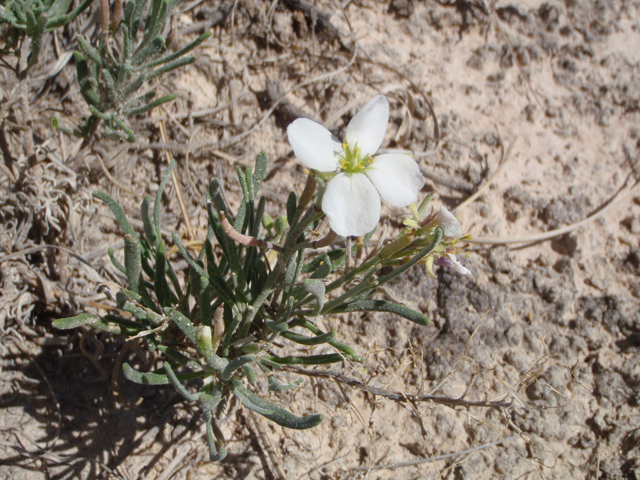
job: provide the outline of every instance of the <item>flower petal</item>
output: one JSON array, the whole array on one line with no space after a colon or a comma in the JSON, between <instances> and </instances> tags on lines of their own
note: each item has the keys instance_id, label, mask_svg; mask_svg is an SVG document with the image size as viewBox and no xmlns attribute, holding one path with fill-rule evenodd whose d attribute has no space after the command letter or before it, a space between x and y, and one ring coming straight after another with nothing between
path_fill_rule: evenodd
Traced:
<instances>
[{"instance_id":1,"label":"flower petal","mask_svg":"<svg viewBox=\"0 0 640 480\"><path fill-rule=\"evenodd\" d=\"M443 230L443 237L460 237L463 233L461 225L457 218L451 213L443 206L442 206L436 215L434 220Z\"/></svg>"},{"instance_id":2,"label":"flower petal","mask_svg":"<svg viewBox=\"0 0 640 480\"><path fill-rule=\"evenodd\" d=\"M365 107L352 118L347 128L345 141L352 149L357 145L363 155L374 155L382 143L386 132L389 115L389 105L387 100L383 95L378 95L371 100Z\"/></svg>"},{"instance_id":3,"label":"flower petal","mask_svg":"<svg viewBox=\"0 0 640 480\"><path fill-rule=\"evenodd\" d=\"M293 148L295 154L305 167L317 170L321 172L333 172L338 168L339 162L337 155L342 152L341 144L333 139L331 133L321 125L306 118L299 118L289 125L287 129L287 133L289 141Z\"/></svg>"},{"instance_id":4,"label":"flower petal","mask_svg":"<svg viewBox=\"0 0 640 480\"><path fill-rule=\"evenodd\" d=\"M381 202L377 191L366 175L358 173L352 174L340 173L333 178L327 186L322 202L322 208L329 220L330 225L333 231L342 236L361 236L373 230L380 219Z\"/></svg>"},{"instance_id":5,"label":"flower petal","mask_svg":"<svg viewBox=\"0 0 640 480\"><path fill-rule=\"evenodd\" d=\"M457 272L463 275L470 274L470 270L463 266L457 259L454 254L448 253L447 255L451 261L452 265L450 266Z\"/></svg>"},{"instance_id":6,"label":"flower petal","mask_svg":"<svg viewBox=\"0 0 640 480\"><path fill-rule=\"evenodd\" d=\"M372 165L364 170L366 174L376 187L384 201L389 204L396 207L405 207L417 201L418 194L424 184L424 179L417 164L411 157L401 154L384 154L374 158Z\"/></svg>"}]
</instances>

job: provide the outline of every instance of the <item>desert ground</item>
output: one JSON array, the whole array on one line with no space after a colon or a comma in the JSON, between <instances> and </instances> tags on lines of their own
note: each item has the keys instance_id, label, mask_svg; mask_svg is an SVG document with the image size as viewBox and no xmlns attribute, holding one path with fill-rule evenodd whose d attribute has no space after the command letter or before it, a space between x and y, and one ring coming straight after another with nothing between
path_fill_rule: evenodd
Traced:
<instances>
[{"instance_id":1,"label":"desert ground","mask_svg":"<svg viewBox=\"0 0 640 480\"><path fill-rule=\"evenodd\" d=\"M4 168L0 169L0 473L2 479L420 479L640 479L640 116L640 2L625 0L383 0L333 1L183 0L172 17L175 50L207 30L214 34L196 50L197 61L153 85L160 93L178 92L178 100L130 120L137 141L111 140L102 128L77 169L73 164L82 142L51 127L53 115L73 125L89 113L80 96L72 55L78 30L91 37L98 29L93 9L45 40L41 60L28 81L36 161L27 159L23 134L26 121L14 100L18 82L10 69L0 68L0 123ZM131 384L114 367L125 342L119 337L86 329L61 332L52 327L53 319L108 308L122 278L108 260L109 246L122 256L123 237L108 208L90 194L99 189L116 198L141 230L139 205L146 194L155 195L170 154L176 161L184 208L172 183L167 186L161 214L165 231L206 233L205 193L211 178L222 176L231 208L237 207L241 192L234 169L249 165L263 149L271 162L262 190L273 218L283 213L289 191L302 191L305 175L286 138L286 126L297 117L308 116L342 138L350 118L376 94L386 94L392 109L383 149L411 151L427 180L421 195L435 192L434 203L453 210L473 240L461 261L472 273L464 276L439 266L433 279L421 265L388 287L386 294L427 315L432 322L425 328L389 314L342 313L322 320L366 359L363 364L346 362L316 369L331 372L324 376L289 374L304 384L273 399L297 413L324 413L325 421L312 430L288 431L233 404L221 425L230 455L220 463L209 463L201 411L170 388ZM384 207L382 221L396 232L405 210ZM452 399L448 402L415 399L422 394ZM370 391L350 387L345 378L366 384ZM396 392L395 399L373 391ZM187 266L175 255L177 269ZM18 182L11 170L23 172Z\"/></svg>"}]
</instances>

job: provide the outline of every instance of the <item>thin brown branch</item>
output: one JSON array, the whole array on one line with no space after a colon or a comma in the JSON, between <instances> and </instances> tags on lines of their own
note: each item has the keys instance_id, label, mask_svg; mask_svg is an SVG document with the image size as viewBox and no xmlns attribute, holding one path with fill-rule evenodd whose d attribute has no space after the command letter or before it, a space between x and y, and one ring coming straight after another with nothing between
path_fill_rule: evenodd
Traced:
<instances>
[{"instance_id":1,"label":"thin brown branch","mask_svg":"<svg viewBox=\"0 0 640 480\"><path fill-rule=\"evenodd\" d=\"M306 249L307 248L317 249L325 247L330 245L337 239L337 234L332 230L330 230L325 237L315 241L307 242L296 245L294 250Z\"/></svg>"},{"instance_id":2,"label":"thin brown branch","mask_svg":"<svg viewBox=\"0 0 640 480\"><path fill-rule=\"evenodd\" d=\"M484 237L468 239L469 243L479 244L502 245L520 243L531 243L545 241L563 235L579 228L602 216L612 209L612 207L626 200L636 193L640 187L640 183L636 183L632 186L628 186L632 178L630 174L623 186L609 199L602 204L597 211L585 219L567 226L538 234L513 238L491 237Z\"/></svg>"},{"instance_id":3,"label":"thin brown branch","mask_svg":"<svg viewBox=\"0 0 640 480\"><path fill-rule=\"evenodd\" d=\"M472 407L500 408L509 407L513 403L502 401L480 401L466 400L463 398L452 398L441 396L423 394L419 395L409 394L387 390L378 387L370 386L362 382L330 370L309 370L301 368L289 366L283 366L284 369L301 375L309 376L319 378L329 378L358 389L370 395L385 397L400 403L425 402L430 402L452 407L463 407L467 408Z\"/></svg>"},{"instance_id":4,"label":"thin brown branch","mask_svg":"<svg viewBox=\"0 0 640 480\"><path fill-rule=\"evenodd\" d=\"M226 216L223 211L220 211L221 225L224 232L229 238L245 246L254 246L260 248L269 248L281 252L283 251L281 247L265 240L242 234L233 227L226 218Z\"/></svg>"}]
</instances>

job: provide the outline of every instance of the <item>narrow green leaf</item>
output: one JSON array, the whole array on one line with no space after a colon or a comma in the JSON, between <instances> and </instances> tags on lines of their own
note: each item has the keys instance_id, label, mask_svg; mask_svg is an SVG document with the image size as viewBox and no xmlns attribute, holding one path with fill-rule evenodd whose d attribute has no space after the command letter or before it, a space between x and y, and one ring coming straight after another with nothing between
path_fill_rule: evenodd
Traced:
<instances>
[{"instance_id":1,"label":"narrow green leaf","mask_svg":"<svg viewBox=\"0 0 640 480\"><path fill-rule=\"evenodd\" d=\"M103 319L105 322L120 326L123 334L130 335L135 335L146 328L138 322L123 318L115 315L106 314Z\"/></svg>"},{"instance_id":2,"label":"narrow green leaf","mask_svg":"<svg viewBox=\"0 0 640 480\"><path fill-rule=\"evenodd\" d=\"M206 385L199 391L199 402L203 410L210 412L214 410L218 405L222 399L222 393L220 388L216 388L212 395L208 392L211 390L211 385Z\"/></svg>"},{"instance_id":3,"label":"narrow green leaf","mask_svg":"<svg viewBox=\"0 0 640 480\"><path fill-rule=\"evenodd\" d=\"M310 262L304 265L301 271L302 274L310 273L313 272L321 266L322 264L327 263L331 264L331 257L325 253L316 257Z\"/></svg>"},{"instance_id":4,"label":"narrow green leaf","mask_svg":"<svg viewBox=\"0 0 640 480\"><path fill-rule=\"evenodd\" d=\"M141 216L145 233L146 238L150 245L157 248L158 244L159 237L156 236L156 231L151 214L150 206L151 202L150 196L146 195L141 205Z\"/></svg>"},{"instance_id":5,"label":"narrow green leaf","mask_svg":"<svg viewBox=\"0 0 640 480\"><path fill-rule=\"evenodd\" d=\"M326 261L321 264L310 276L311 279L323 279L327 277L333 270L333 266L329 259L328 254L326 257Z\"/></svg>"},{"instance_id":6,"label":"narrow green leaf","mask_svg":"<svg viewBox=\"0 0 640 480\"><path fill-rule=\"evenodd\" d=\"M133 40L129 29L130 21L125 20L125 21L121 23L122 35L122 40L123 44L122 49L122 65L131 65L131 63L133 52ZM126 9L125 18L127 17L127 13L132 14L134 7L133 2L129 1L126 5Z\"/></svg>"},{"instance_id":7,"label":"narrow green leaf","mask_svg":"<svg viewBox=\"0 0 640 480\"><path fill-rule=\"evenodd\" d=\"M52 17L48 21L46 30L50 32L51 31L63 25L65 25L71 22L81 13L90 6L93 0L85 0L75 9L67 15ZM66 8L63 10L66 11Z\"/></svg>"},{"instance_id":8,"label":"narrow green leaf","mask_svg":"<svg viewBox=\"0 0 640 480\"><path fill-rule=\"evenodd\" d=\"M364 300L341 305L331 310L331 313L342 313L358 311L368 311L387 312L395 314L407 319L419 325L424 326L429 325L429 320L426 316L407 307L390 301L376 300Z\"/></svg>"},{"instance_id":9,"label":"narrow green leaf","mask_svg":"<svg viewBox=\"0 0 640 480\"><path fill-rule=\"evenodd\" d=\"M125 378L137 384L150 385L165 385L171 383L167 375L153 372L141 372L134 369L127 363L123 363L122 368Z\"/></svg>"},{"instance_id":10,"label":"narrow green leaf","mask_svg":"<svg viewBox=\"0 0 640 480\"><path fill-rule=\"evenodd\" d=\"M272 331L281 333L287 331L289 328L289 324L285 321L273 321L267 320L264 325ZM284 314L286 315L282 315L282 317L285 317L289 315Z\"/></svg>"},{"instance_id":11,"label":"narrow green leaf","mask_svg":"<svg viewBox=\"0 0 640 480\"><path fill-rule=\"evenodd\" d=\"M56 18L65 14L71 4L72 0L55 0L50 7L47 12L50 18Z\"/></svg>"},{"instance_id":12,"label":"narrow green leaf","mask_svg":"<svg viewBox=\"0 0 640 480\"><path fill-rule=\"evenodd\" d=\"M154 101L142 106L136 108L124 109L123 113L130 116L145 113L150 111L154 108L162 104L175 100L178 96L178 94L168 94Z\"/></svg>"},{"instance_id":13,"label":"narrow green leaf","mask_svg":"<svg viewBox=\"0 0 640 480\"><path fill-rule=\"evenodd\" d=\"M89 104L88 107L91 112L94 116L99 118L104 121L108 124L112 123L113 118L111 115L103 113L101 108L97 108L99 107Z\"/></svg>"},{"instance_id":14,"label":"narrow green leaf","mask_svg":"<svg viewBox=\"0 0 640 480\"><path fill-rule=\"evenodd\" d=\"M325 417L319 414L304 416L306 417L299 417L271 403L252 392L242 386L241 382L236 380L233 384L232 392L240 401L244 406L264 416L277 424L287 428L298 429L306 429L314 427L320 424Z\"/></svg>"},{"instance_id":15,"label":"narrow green leaf","mask_svg":"<svg viewBox=\"0 0 640 480\"><path fill-rule=\"evenodd\" d=\"M141 88L144 83L148 78L148 70L144 70L139 72L135 79L126 84L122 98L127 99ZM123 79L128 80L133 73L132 67L125 65L122 71L123 75Z\"/></svg>"},{"instance_id":16,"label":"narrow green leaf","mask_svg":"<svg viewBox=\"0 0 640 480\"><path fill-rule=\"evenodd\" d=\"M241 202L233 225L235 230L243 234L246 232L246 228L248 217L248 211L250 207L244 197Z\"/></svg>"},{"instance_id":17,"label":"narrow green leaf","mask_svg":"<svg viewBox=\"0 0 640 480\"><path fill-rule=\"evenodd\" d=\"M99 199L105 203L111 210L115 217L117 222L127 235L137 236L135 231L127 219L122 208L113 198L108 195L104 193L99 191L93 192L93 196Z\"/></svg>"},{"instance_id":18,"label":"narrow green leaf","mask_svg":"<svg viewBox=\"0 0 640 480\"><path fill-rule=\"evenodd\" d=\"M108 254L113 265L122 273L126 275L126 269L119 261L115 256L115 254L113 248L109 248L108 250Z\"/></svg>"},{"instance_id":19,"label":"narrow green leaf","mask_svg":"<svg viewBox=\"0 0 640 480\"><path fill-rule=\"evenodd\" d=\"M144 304L143 298L141 297L140 303L137 302L126 301L121 308L125 311L132 314L140 320L148 322L147 324L149 324L155 327L162 323L162 318L153 312L139 306L139 303Z\"/></svg>"},{"instance_id":20,"label":"narrow green leaf","mask_svg":"<svg viewBox=\"0 0 640 480\"><path fill-rule=\"evenodd\" d=\"M342 362L345 358L339 354L326 354L324 355L294 356L282 357L270 356L266 358L276 363L284 365L318 365Z\"/></svg>"},{"instance_id":21,"label":"narrow green leaf","mask_svg":"<svg viewBox=\"0 0 640 480\"><path fill-rule=\"evenodd\" d=\"M165 307L164 310L165 314L174 322L185 335L193 344L195 346L197 346L197 332L191 320L184 315L178 311L168 307Z\"/></svg>"},{"instance_id":22,"label":"narrow green leaf","mask_svg":"<svg viewBox=\"0 0 640 480\"><path fill-rule=\"evenodd\" d=\"M296 196L294 192L290 192L286 204L287 218L290 226L293 227L292 222L294 220L297 206L297 201Z\"/></svg>"},{"instance_id":23,"label":"narrow green leaf","mask_svg":"<svg viewBox=\"0 0 640 480\"><path fill-rule=\"evenodd\" d=\"M26 13L26 32L27 36L32 37L37 34L36 33L36 18L34 13L31 9L27 9L25 15Z\"/></svg>"},{"instance_id":24,"label":"narrow green leaf","mask_svg":"<svg viewBox=\"0 0 640 480\"><path fill-rule=\"evenodd\" d=\"M108 322L106 322L96 315L91 313L83 313L74 317L55 320L53 324L54 327L61 330L66 330L76 328L82 326L88 326L95 329L115 334L121 334L121 327Z\"/></svg>"},{"instance_id":25,"label":"narrow green leaf","mask_svg":"<svg viewBox=\"0 0 640 480\"><path fill-rule=\"evenodd\" d=\"M127 136L126 140L131 143L135 142L136 138L134 133L119 117L114 114L115 115L111 118L117 125L117 126L121 128Z\"/></svg>"},{"instance_id":26,"label":"narrow green leaf","mask_svg":"<svg viewBox=\"0 0 640 480\"><path fill-rule=\"evenodd\" d=\"M205 40L213 34L210 32L206 32L198 37L198 38L185 47L172 54L166 56L148 63L145 66L148 68L157 66L165 63L170 62L181 57L189 52L201 44Z\"/></svg>"},{"instance_id":27,"label":"narrow green leaf","mask_svg":"<svg viewBox=\"0 0 640 480\"><path fill-rule=\"evenodd\" d=\"M330 342L335 339L336 332L333 328L328 332L314 337L310 337L287 331L282 333L281 332L281 336L299 344L306 345L317 345Z\"/></svg>"},{"instance_id":28,"label":"narrow green leaf","mask_svg":"<svg viewBox=\"0 0 640 480\"><path fill-rule=\"evenodd\" d=\"M177 351L170 347L163 345L158 345L158 349L164 353L168 357L182 366L185 366L194 370L198 370L202 369L202 365L197 361Z\"/></svg>"},{"instance_id":29,"label":"narrow green leaf","mask_svg":"<svg viewBox=\"0 0 640 480\"><path fill-rule=\"evenodd\" d=\"M288 384L283 384L277 379L275 375L270 375L268 378L268 387L270 391L280 392L292 389L300 385L304 380L300 379Z\"/></svg>"},{"instance_id":30,"label":"narrow green leaf","mask_svg":"<svg viewBox=\"0 0 640 480\"><path fill-rule=\"evenodd\" d=\"M211 326L212 318L213 313L211 307L213 289L210 285L208 278L204 277L200 277L201 288L199 297L200 305L200 322L202 325Z\"/></svg>"},{"instance_id":31,"label":"narrow green leaf","mask_svg":"<svg viewBox=\"0 0 640 480\"><path fill-rule=\"evenodd\" d=\"M256 377L256 375L254 369L249 365L244 365L241 367L246 377L248 382L252 384L255 383Z\"/></svg>"},{"instance_id":32,"label":"narrow green leaf","mask_svg":"<svg viewBox=\"0 0 640 480\"><path fill-rule=\"evenodd\" d=\"M208 196L214 207L214 212L217 213L223 211L227 217L227 218L231 218L222 194L222 183L220 178L214 178L210 183L208 189Z\"/></svg>"},{"instance_id":33,"label":"narrow green leaf","mask_svg":"<svg viewBox=\"0 0 640 480\"><path fill-rule=\"evenodd\" d=\"M187 262L191 268L195 270L200 276L209 279L209 275L207 273L197 261L191 256L182 243L177 233L172 233L172 238L179 251L183 257Z\"/></svg>"},{"instance_id":34,"label":"narrow green leaf","mask_svg":"<svg viewBox=\"0 0 640 480\"><path fill-rule=\"evenodd\" d=\"M199 399L199 395L190 393L181 382L179 377L175 373L168 362L164 362L164 367L168 377L170 381L178 391L183 397L190 401L196 401Z\"/></svg>"},{"instance_id":35,"label":"narrow green leaf","mask_svg":"<svg viewBox=\"0 0 640 480\"><path fill-rule=\"evenodd\" d=\"M254 192L258 192L260 188L262 182L265 177L268 164L268 160L265 151L261 151L256 157L255 172L253 176Z\"/></svg>"},{"instance_id":36,"label":"narrow green leaf","mask_svg":"<svg viewBox=\"0 0 640 480\"><path fill-rule=\"evenodd\" d=\"M136 1L129 1L125 3L124 10L124 18L122 24L123 32L123 36L130 37L131 32L129 31L129 27L133 22L133 17L136 5ZM123 56L123 60L126 61L130 60L130 58L126 56Z\"/></svg>"},{"instance_id":37,"label":"narrow green leaf","mask_svg":"<svg viewBox=\"0 0 640 480\"><path fill-rule=\"evenodd\" d=\"M260 228L264 214L266 204L266 200L263 195L259 200L256 208L256 212L254 216L254 220L253 225L250 232L250 235L257 238L260 232Z\"/></svg>"},{"instance_id":38,"label":"narrow green leaf","mask_svg":"<svg viewBox=\"0 0 640 480\"><path fill-rule=\"evenodd\" d=\"M251 165L247 165L245 172L244 184L243 189L247 198L247 202L252 206L255 199L255 192L253 188L253 184L252 177L253 179L252 167Z\"/></svg>"},{"instance_id":39,"label":"narrow green leaf","mask_svg":"<svg viewBox=\"0 0 640 480\"><path fill-rule=\"evenodd\" d=\"M221 353L224 357L228 355L229 346L240 323L242 319L242 315L238 313L234 316L232 318L231 322L224 322L227 324L226 327L225 336L222 347ZM227 304L225 307L225 316L231 315L231 306Z\"/></svg>"},{"instance_id":40,"label":"narrow green leaf","mask_svg":"<svg viewBox=\"0 0 640 480\"><path fill-rule=\"evenodd\" d=\"M325 302L325 285L322 280L314 279L307 279L302 282L301 288L306 292L309 293L314 297L316 301L316 305L310 314L311 316L315 316L319 314L323 307Z\"/></svg>"},{"instance_id":41,"label":"narrow green leaf","mask_svg":"<svg viewBox=\"0 0 640 480\"><path fill-rule=\"evenodd\" d=\"M206 428L206 433L209 450L209 456L210 462L217 462L223 460L227 455L227 451L222 445L216 450L215 438L212 423L213 420L209 412L205 412Z\"/></svg>"},{"instance_id":42,"label":"narrow green leaf","mask_svg":"<svg viewBox=\"0 0 640 480\"><path fill-rule=\"evenodd\" d=\"M42 38L49 18L46 12L41 12L36 19L31 32L30 36L32 41L30 58L25 71L27 71L37 63L42 45ZM27 23L27 31L29 31L29 23ZM27 19L29 22L29 15ZM29 11L32 15L33 13Z\"/></svg>"},{"instance_id":43,"label":"narrow green leaf","mask_svg":"<svg viewBox=\"0 0 640 480\"><path fill-rule=\"evenodd\" d=\"M141 295L142 293L143 285L140 246L138 240L135 236L127 234L125 237L125 265L128 282L131 289Z\"/></svg>"},{"instance_id":44,"label":"narrow green leaf","mask_svg":"<svg viewBox=\"0 0 640 480\"><path fill-rule=\"evenodd\" d=\"M98 50L91 45L89 41L85 39L82 35L77 35L77 41L79 46L86 56L99 66L101 67L105 66L103 64L102 58Z\"/></svg>"},{"instance_id":45,"label":"narrow green leaf","mask_svg":"<svg viewBox=\"0 0 640 480\"><path fill-rule=\"evenodd\" d=\"M140 44L142 46L146 45L155 35L155 31L163 0L152 0L147 16L144 23L144 35L142 40Z\"/></svg>"},{"instance_id":46,"label":"narrow green leaf","mask_svg":"<svg viewBox=\"0 0 640 480\"><path fill-rule=\"evenodd\" d=\"M263 370L264 371L267 366L272 369L280 370L284 367L282 365L271 360L268 358L264 357L259 360L258 361L258 365L260 365Z\"/></svg>"},{"instance_id":47,"label":"narrow green leaf","mask_svg":"<svg viewBox=\"0 0 640 480\"><path fill-rule=\"evenodd\" d=\"M334 347L350 357L355 361L360 363L364 362L363 361L362 357L358 356L354 350L350 347L344 344L334 340L327 342ZM309 330L316 335L321 335L326 334L317 327L317 326L303 317L298 317L300 318L296 321L296 325L300 325Z\"/></svg>"},{"instance_id":48,"label":"narrow green leaf","mask_svg":"<svg viewBox=\"0 0 640 480\"><path fill-rule=\"evenodd\" d=\"M132 16L133 21L132 26L132 32L131 32L133 40L137 39L137 34L139 30L140 21L141 21L143 13L147 4L148 0L133 0L135 3L135 9Z\"/></svg>"},{"instance_id":49,"label":"narrow green leaf","mask_svg":"<svg viewBox=\"0 0 640 480\"><path fill-rule=\"evenodd\" d=\"M175 69L195 62L196 58L194 57L183 57L168 63L148 73L147 77L148 81L171 71Z\"/></svg>"},{"instance_id":50,"label":"narrow green leaf","mask_svg":"<svg viewBox=\"0 0 640 480\"><path fill-rule=\"evenodd\" d=\"M123 108L123 112L127 112L132 109L140 107L146 105L150 102L155 98L156 92L154 91L149 91L144 94L137 97L129 101L125 104Z\"/></svg>"},{"instance_id":51,"label":"narrow green leaf","mask_svg":"<svg viewBox=\"0 0 640 480\"><path fill-rule=\"evenodd\" d=\"M154 288L158 302L163 307L170 306L171 302L169 290L169 287L166 280L166 245L163 240L160 240L157 250L156 257Z\"/></svg>"},{"instance_id":52,"label":"narrow green leaf","mask_svg":"<svg viewBox=\"0 0 640 480\"><path fill-rule=\"evenodd\" d=\"M237 272L239 268L238 252L234 241L229 238L223 231L221 226L219 214L213 211L213 205L209 196L207 203L207 210L209 218L209 225L213 231L216 238L224 254L224 259L226 259L230 270L234 272ZM221 269L223 269L222 262L221 260Z\"/></svg>"},{"instance_id":53,"label":"narrow green leaf","mask_svg":"<svg viewBox=\"0 0 640 480\"><path fill-rule=\"evenodd\" d=\"M231 360L229 363L224 369L221 374L221 379L226 382L230 380L235 371L242 367L242 366L255 361L256 358L255 355L244 355Z\"/></svg>"},{"instance_id":54,"label":"narrow green leaf","mask_svg":"<svg viewBox=\"0 0 640 480\"><path fill-rule=\"evenodd\" d=\"M119 308L123 308L126 302L130 301L140 303L143 298L137 293L126 289L122 289L116 293L116 297L117 303Z\"/></svg>"}]
</instances>

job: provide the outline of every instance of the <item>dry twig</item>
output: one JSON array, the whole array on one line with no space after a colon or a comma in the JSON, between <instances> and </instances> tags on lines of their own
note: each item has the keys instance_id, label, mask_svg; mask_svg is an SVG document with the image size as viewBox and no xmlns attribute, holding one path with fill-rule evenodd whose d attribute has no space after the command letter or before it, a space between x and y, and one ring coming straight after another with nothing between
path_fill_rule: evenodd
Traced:
<instances>
[{"instance_id":1,"label":"dry twig","mask_svg":"<svg viewBox=\"0 0 640 480\"><path fill-rule=\"evenodd\" d=\"M293 372L302 375L319 378L329 378L358 389L370 395L385 397L400 403L413 402L430 402L451 407L463 407L468 408L472 407L501 408L510 407L513 403L501 401L481 401L465 400L461 398L456 399L442 396L428 395L424 394L420 395L408 394L387 390L372 386L341 374L330 370L311 370L289 366L283 366L285 370Z\"/></svg>"}]
</instances>

